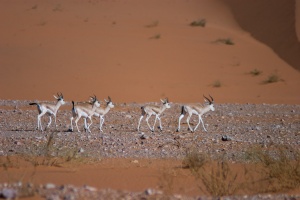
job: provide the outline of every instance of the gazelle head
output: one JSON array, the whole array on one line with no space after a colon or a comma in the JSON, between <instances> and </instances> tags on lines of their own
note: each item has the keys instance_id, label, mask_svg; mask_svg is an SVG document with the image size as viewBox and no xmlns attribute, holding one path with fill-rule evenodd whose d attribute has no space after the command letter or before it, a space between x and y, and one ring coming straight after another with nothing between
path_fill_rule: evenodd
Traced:
<instances>
[{"instance_id":1,"label":"gazelle head","mask_svg":"<svg viewBox=\"0 0 300 200\"><path fill-rule=\"evenodd\" d=\"M204 95L202 96L206 99L204 99L207 104L209 105L210 109L210 110L214 111L215 110L214 106L214 102L213 98L209 95L210 99L204 96Z\"/></svg>"},{"instance_id":2,"label":"gazelle head","mask_svg":"<svg viewBox=\"0 0 300 200\"><path fill-rule=\"evenodd\" d=\"M60 93L61 94L57 93L57 96L53 95L56 100L57 98L57 101L61 103L63 106L65 104L64 97L63 99L63 95L64 94Z\"/></svg>"},{"instance_id":3,"label":"gazelle head","mask_svg":"<svg viewBox=\"0 0 300 200\"><path fill-rule=\"evenodd\" d=\"M97 98L95 94L93 97L91 95L90 99L91 97L91 101L90 101L92 105L95 105L96 107L100 107L100 103Z\"/></svg>"},{"instance_id":4,"label":"gazelle head","mask_svg":"<svg viewBox=\"0 0 300 200\"><path fill-rule=\"evenodd\" d=\"M169 103L168 98L167 98L164 100L161 99L161 101L166 108L170 108L171 107Z\"/></svg>"},{"instance_id":5,"label":"gazelle head","mask_svg":"<svg viewBox=\"0 0 300 200\"><path fill-rule=\"evenodd\" d=\"M108 96L108 100L104 99L107 104L108 107L113 108L114 108L114 105L112 101L111 100L110 96Z\"/></svg>"}]
</instances>

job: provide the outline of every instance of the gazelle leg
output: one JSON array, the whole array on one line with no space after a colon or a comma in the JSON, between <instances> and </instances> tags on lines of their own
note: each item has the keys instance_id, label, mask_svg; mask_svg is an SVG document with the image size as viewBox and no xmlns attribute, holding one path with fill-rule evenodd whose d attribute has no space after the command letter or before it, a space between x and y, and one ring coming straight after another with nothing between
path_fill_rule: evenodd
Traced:
<instances>
[{"instance_id":1,"label":"gazelle leg","mask_svg":"<svg viewBox=\"0 0 300 200\"><path fill-rule=\"evenodd\" d=\"M158 115L157 118L159 121L159 125L160 123L159 128L162 132L162 128L161 119Z\"/></svg>"},{"instance_id":2,"label":"gazelle leg","mask_svg":"<svg viewBox=\"0 0 300 200\"><path fill-rule=\"evenodd\" d=\"M102 128L104 121L104 117L102 115L100 118L100 131L103 132Z\"/></svg>"},{"instance_id":3,"label":"gazelle leg","mask_svg":"<svg viewBox=\"0 0 300 200\"><path fill-rule=\"evenodd\" d=\"M51 124L52 120L51 115L49 115L49 121L46 128L47 130L48 128Z\"/></svg>"},{"instance_id":4,"label":"gazelle leg","mask_svg":"<svg viewBox=\"0 0 300 200\"><path fill-rule=\"evenodd\" d=\"M193 132L194 132L192 128L191 127L189 122L190 122L191 115L190 114L187 118L187 123L190 131Z\"/></svg>"},{"instance_id":5,"label":"gazelle leg","mask_svg":"<svg viewBox=\"0 0 300 200\"><path fill-rule=\"evenodd\" d=\"M79 120L81 116L78 116L75 121L75 124L79 133L80 133L80 131L78 127L78 120Z\"/></svg>"},{"instance_id":6,"label":"gazelle leg","mask_svg":"<svg viewBox=\"0 0 300 200\"><path fill-rule=\"evenodd\" d=\"M91 133L90 128L90 127L92 124L93 123L91 117L87 118L90 120L90 124L88 124L87 129L89 133Z\"/></svg>"},{"instance_id":7,"label":"gazelle leg","mask_svg":"<svg viewBox=\"0 0 300 200\"><path fill-rule=\"evenodd\" d=\"M181 131L180 130L180 125L181 121L184 116L185 115L181 114L178 121L178 127L176 131L177 132Z\"/></svg>"},{"instance_id":8,"label":"gazelle leg","mask_svg":"<svg viewBox=\"0 0 300 200\"><path fill-rule=\"evenodd\" d=\"M152 115L147 115L146 120L148 126L151 131L154 132L154 129L151 128L149 122L148 121L151 116Z\"/></svg>"},{"instance_id":9,"label":"gazelle leg","mask_svg":"<svg viewBox=\"0 0 300 200\"><path fill-rule=\"evenodd\" d=\"M207 131L204 125L201 115L198 115L199 119L198 123L194 130L195 131L199 125L201 123L202 123L204 131L207 132Z\"/></svg>"},{"instance_id":10,"label":"gazelle leg","mask_svg":"<svg viewBox=\"0 0 300 200\"><path fill-rule=\"evenodd\" d=\"M70 119L70 124L71 122L70 126L71 124L70 128L71 127L70 129L73 133L73 123L72 123L74 118L72 116Z\"/></svg>"},{"instance_id":11,"label":"gazelle leg","mask_svg":"<svg viewBox=\"0 0 300 200\"><path fill-rule=\"evenodd\" d=\"M55 128L57 130L56 117L56 115L54 115Z\"/></svg>"},{"instance_id":12,"label":"gazelle leg","mask_svg":"<svg viewBox=\"0 0 300 200\"><path fill-rule=\"evenodd\" d=\"M152 128L153 132L155 128L154 129L156 122L157 118L158 120L158 115L155 115L155 118L154 123Z\"/></svg>"},{"instance_id":13,"label":"gazelle leg","mask_svg":"<svg viewBox=\"0 0 300 200\"><path fill-rule=\"evenodd\" d=\"M137 129L139 131L141 120L143 119L144 115L140 115L142 116L140 117Z\"/></svg>"},{"instance_id":14,"label":"gazelle leg","mask_svg":"<svg viewBox=\"0 0 300 200\"><path fill-rule=\"evenodd\" d=\"M38 129L39 127L42 132L43 130L41 121L41 117L47 112L43 112L39 114L38 117Z\"/></svg>"}]
</instances>

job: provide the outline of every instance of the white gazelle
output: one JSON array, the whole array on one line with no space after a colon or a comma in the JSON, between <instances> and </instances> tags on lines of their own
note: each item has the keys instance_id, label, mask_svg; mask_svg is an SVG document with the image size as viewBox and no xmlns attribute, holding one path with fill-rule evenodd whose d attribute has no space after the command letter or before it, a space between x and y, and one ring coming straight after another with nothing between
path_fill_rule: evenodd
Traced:
<instances>
[{"instance_id":1,"label":"white gazelle","mask_svg":"<svg viewBox=\"0 0 300 200\"><path fill-rule=\"evenodd\" d=\"M85 131L91 132L89 128L91 126L92 122L92 117L95 113L96 108L100 106L100 104L95 95L93 96L95 97L91 97L91 101L90 102L82 103L75 105L74 101L72 101L72 109L71 126L70 131L73 131L73 120L76 116L75 122L78 132L80 132L79 128L78 127L78 121L82 116L84 119L84 127ZM87 124L87 119L91 120L90 124Z\"/></svg>"},{"instance_id":2,"label":"white gazelle","mask_svg":"<svg viewBox=\"0 0 300 200\"><path fill-rule=\"evenodd\" d=\"M184 114L188 113L187 122L189 129L192 132L196 131L196 130L201 122L203 126L203 129L207 132L206 127L205 129L204 123L201 116L210 110L213 111L215 110L214 106L214 102L213 98L209 95L211 99L209 99L203 95L205 99L205 105L202 106L202 105L189 104L182 106L181 110L181 114L178 121L178 127L176 131L179 132L180 130L180 125L181 119L186 115ZM194 129L190 126L190 119L193 114L198 115L199 120L198 123Z\"/></svg>"},{"instance_id":3,"label":"white gazelle","mask_svg":"<svg viewBox=\"0 0 300 200\"><path fill-rule=\"evenodd\" d=\"M39 113L37 117L38 125L37 124L37 129L43 131L41 120L41 117L47 113L49 116L49 121L46 128L48 128L50 125L52 121L51 115L52 116L53 114L55 123L55 128L57 128L56 125L56 116L57 112L61 105L65 104L62 93L59 94L58 93L56 97L54 94L54 98L57 99L57 103L56 104L46 103L29 103L29 105L37 105L38 111Z\"/></svg>"},{"instance_id":4,"label":"white gazelle","mask_svg":"<svg viewBox=\"0 0 300 200\"><path fill-rule=\"evenodd\" d=\"M109 112L111 108L114 108L114 105L110 97L108 95L108 100L104 99L106 103L106 107L104 108L98 107L100 108L96 108L94 115L95 116L100 118L100 123L99 128L101 132L103 131L102 128L104 121L104 116Z\"/></svg>"},{"instance_id":5,"label":"white gazelle","mask_svg":"<svg viewBox=\"0 0 300 200\"><path fill-rule=\"evenodd\" d=\"M160 124L158 128L161 130L162 130L162 128L160 116L167 108L170 108L170 105L167 97L165 100L161 100L162 104L163 103L160 107L152 105L143 106L141 107L142 113L140 118L139 121L137 130L139 131L141 121L146 114L146 121L149 128L153 133L155 125L157 119L158 119ZM149 119L152 115L155 115L155 119L152 129L150 126L148 121Z\"/></svg>"}]
</instances>

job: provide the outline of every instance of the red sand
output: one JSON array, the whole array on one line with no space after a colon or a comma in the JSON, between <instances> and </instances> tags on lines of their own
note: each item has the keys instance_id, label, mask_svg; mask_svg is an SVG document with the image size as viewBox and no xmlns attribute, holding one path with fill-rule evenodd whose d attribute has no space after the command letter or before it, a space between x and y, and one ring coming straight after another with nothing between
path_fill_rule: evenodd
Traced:
<instances>
[{"instance_id":1,"label":"red sand","mask_svg":"<svg viewBox=\"0 0 300 200\"><path fill-rule=\"evenodd\" d=\"M300 104L300 73L283 60L269 47L253 38L255 30L251 34L241 29L227 5L233 6L236 1L198 0L186 1L182 0L168 1L155 0L147 1L132 0L128 1L70 1L50 0L41 2L34 0L25 1L11 0L0 2L0 38L0 99L54 100L52 95L62 91L67 101L73 100L77 101L86 100L90 95L95 94L101 99L110 95L115 102L144 102L157 101L163 97L167 97L174 102L202 102L202 94L211 94L218 103L277 103ZM188 25L192 22L203 18L207 19L206 27L192 27ZM260 84L272 75L277 75L282 81L270 84ZM212 42L225 38L231 38L235 45L216 44ZM282 36L288 44L293 33L285 32ZM252 77L249 72L256 69L263 72L260 76ZM285 24L286 19L284 13L279 13L280 24ZM222 87L214 88L214 83L219 81ZM276 27L277 22L270 19L269 23ZM283 51L287 51L289 47L282 45ZM239 13L246 12L244 7ZM253 4L252 9L260 4ZM250 19L252 12L247 12ZM159 35L158 39L150 38ZM270 37L275 33L270 32Z\"/></svg>"}]
</instances>

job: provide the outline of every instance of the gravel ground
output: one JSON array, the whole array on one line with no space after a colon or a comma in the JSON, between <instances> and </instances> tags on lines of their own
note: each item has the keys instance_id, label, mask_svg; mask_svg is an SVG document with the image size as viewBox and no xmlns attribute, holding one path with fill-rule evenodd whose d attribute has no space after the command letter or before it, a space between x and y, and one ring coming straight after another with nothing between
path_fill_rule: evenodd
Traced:
<instances>
[{"instance_id":1,"label":"gravel ground","mask_svg":"<svg viewBox=\"0 0 300 200\"><path fill-rule=\"evenodd\" d=\"M29 106L29 101L10 101L0 100L0 155L44 155L45 146L50 136L53 137L52 148L57 150L51 152L53 156L62 156L71 149L79 156L97 159L110 158L174 158L181 159L185 157L187 149L195 148L200 152L209 154L213 158L225 158L231 161L247 162L247 149L257 145L267 149L273 145L286 145L296 149L300 146L300 105L240 104L215 104L216 111L207 113L202 117L208 132L204 132L201 126L193 133L187 130L186 117L182 121L181 132L176 132L181 104L172 104L172 107L164 112L161 117L162 121L163 132L157 128L152 133L148 128L144 120L141 125L141 132L137 132L136 128L141 112L141 104L133 103L127 103L117 104L105 117L103 132L99 132L99 118L93 118L91 129L92 133L83 132L83 120L78 121L82 133L68 131L70 126L71 108L70 104L64 105L57 115L57 131L53 124L45 132L36 131L37 121L37 111L36 106ZM159 191L146 191L139 193L134 193L111 191L89 191L89 189L72 187L70 199L74 192L80 194L86 192L98 196L101 192L117 199L127 195L126 199L163 198ZM40 193L50 199L56 199L51 197L53 188L58 192L69 190L67 185L62 188L54 188L41 187ZM246 199L286 199L295 197L282 195L270 196L259 195L254 197L242 197ZM192 127L197 124L198 120L195 115L191 121ZM42 124L45 128L48 121L48 117L44 115ZM228 199L240 199L237 197L232 197ZM183 197L171 196L175 199ZM150 124L154 123L152 117ZM157 103L147 103L153 105Z\"/></svg>"}]
</instances>

